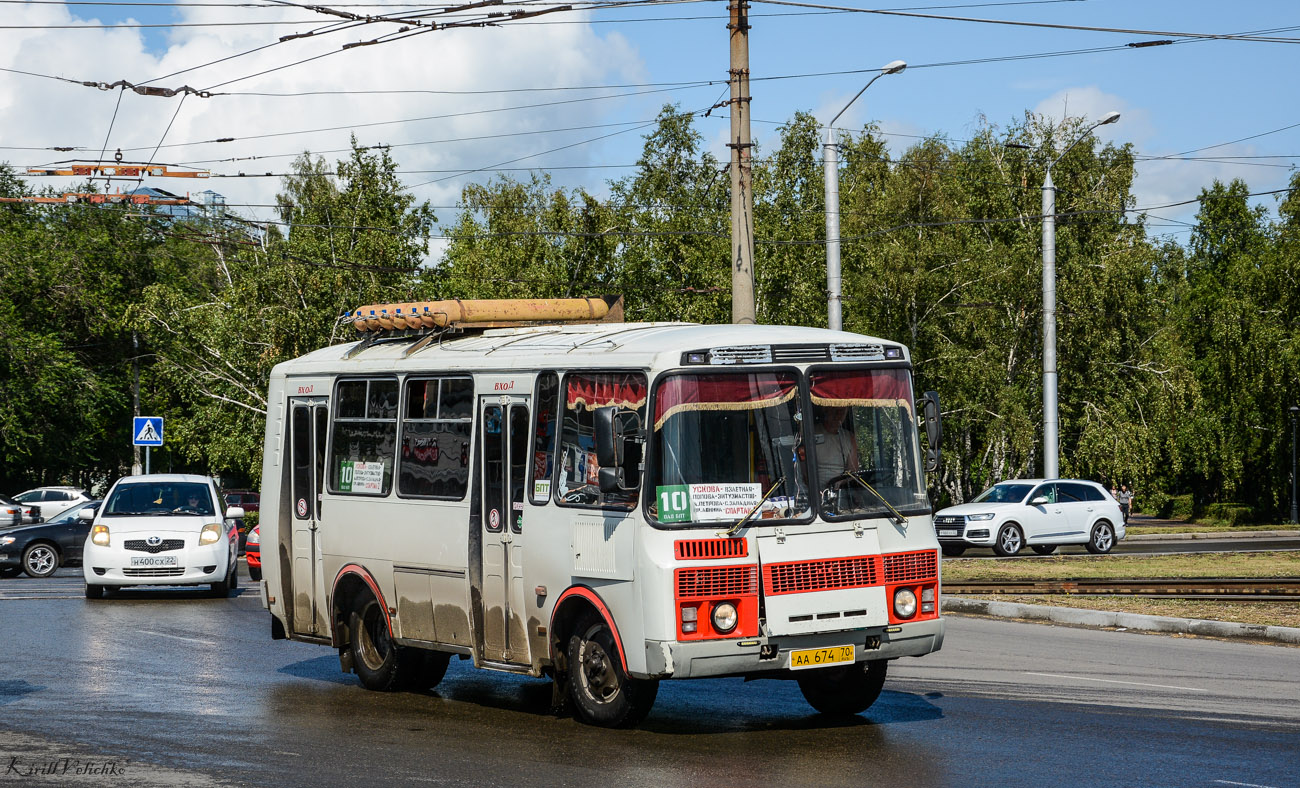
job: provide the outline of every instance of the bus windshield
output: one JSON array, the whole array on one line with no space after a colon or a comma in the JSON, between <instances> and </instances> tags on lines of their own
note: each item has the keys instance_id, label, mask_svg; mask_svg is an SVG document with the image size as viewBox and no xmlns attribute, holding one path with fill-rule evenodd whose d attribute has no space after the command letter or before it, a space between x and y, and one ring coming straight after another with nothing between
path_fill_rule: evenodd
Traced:
<instances>
[{"instance_id":1,"label":"bus windshield","mask_svg":"<svg viewBox=\"0 0 1300 788\"><path fill-rule=\"evenodd\" d=\"M663 377L656 388L652 437L655 461L649 477L653 498L649 503L651 517L661 523L735 521L754 511L755 520L805 518L811 515L807 465L803 451L798 379L793 372L676 374Z\"/></svg>"},{"instance_id":2,"label":"bus windshield","mask_svg":"<svg viewBox=\"0 0 1300 788\"><path fill-rule=\"evenodd\" d=\"M818 494L823 515L829 518L891 515L928 506L919 462L916 423L910 376L905 369L815 371L809 378L813 412L813 443Z\"/></svg>"}]
</instances>

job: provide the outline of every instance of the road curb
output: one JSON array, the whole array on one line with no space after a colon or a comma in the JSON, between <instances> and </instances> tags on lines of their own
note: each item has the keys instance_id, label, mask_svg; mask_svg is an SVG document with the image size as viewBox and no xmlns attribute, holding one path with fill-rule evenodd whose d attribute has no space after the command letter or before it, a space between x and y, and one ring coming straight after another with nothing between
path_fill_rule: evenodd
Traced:
<instances>
[{"instance_id":1,"label":"road curb","mask_svg":"<svg viewBox=\"0 0 1300 788\"><path fill-rule=\"evenodd\" d=\"M1272 538L1300 538L1300 531L1294 530L1272 530L1270 531L1218 532L1197 532L1134 534L1127 535L1123 541L1172 541L1195 540L1240 540Z\"/></svg>"},{"instance_id":2,"label":"road curb","mask_svg":"<svg viewBox=\"0 0 1300 788\"><path fill-rule=\"evenodd\" d=\"M1023 619L1070 625L1103 628L1120 628L1141 631L1203 635L1215 637L1260 639L1300 645L1300 628L1254 625L1206 620L1169 617L1017 603L949 596L943 596L940 609L945 613L964 613L996 617Z\"/></svg>"}]
</instances>

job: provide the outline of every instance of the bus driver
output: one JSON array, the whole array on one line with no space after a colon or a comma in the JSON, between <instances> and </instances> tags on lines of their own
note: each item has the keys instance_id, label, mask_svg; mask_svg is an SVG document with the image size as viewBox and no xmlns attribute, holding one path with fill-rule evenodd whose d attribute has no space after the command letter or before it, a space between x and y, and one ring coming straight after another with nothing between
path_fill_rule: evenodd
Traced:
<instances>
[{"instance_id":1,"label":"bus driver","mask_svg":"<svg viewBox=\"0 0 1300 788\"><path fill-rule=\"evenodd\" d=\"M857 471L860 467L856 443L851 426L844 425L848 409L844 406L827 406L817 408L817 422L815 428L815 445L819 488L825 489L830 481L850 471Z\"/></svg>"}]
</instances>

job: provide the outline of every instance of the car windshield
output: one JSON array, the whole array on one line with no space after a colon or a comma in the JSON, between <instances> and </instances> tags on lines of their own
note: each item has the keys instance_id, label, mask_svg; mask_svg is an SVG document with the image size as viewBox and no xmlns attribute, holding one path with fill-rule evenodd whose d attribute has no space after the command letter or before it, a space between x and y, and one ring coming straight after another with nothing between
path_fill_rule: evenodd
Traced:
<instances>
[{"instance_id":1,"label":"car windshield","mask_svg":"<svg viewBox=\"0 0 1300 788\"><path fill-rule=\"evenodd\" d=\"M1030 484L1002 483L994 486L985 491L975 498L973 502L1010 503L1017 503L1023 500L1034 486Z\"/></svg>"},{"instance_id":2,"label":"car windshield","mask_svg":"<svg viewBox=\"0 0 1300 788\"><path fill-rule=\"evenodd\" d=\"M649 477L654 500L649 501L650 516L661 523L737 521L757 508L752 516L759 519L805 518L811 514L808 467L803 453L798 381L795 373L723 373L667 375L656 386L652 437L655 461Z\"/></svg>"},{"instance_id":3,"label":"car windshield","mask_svg":"<svg viewBox=\"0 0 1300 788\"><path fill-rule=\"evenodd\" d=\"M813 438L817 485L824 515L831 517L892 515L898 511L929 507L920 467L915 415L910 376L906 369L879 369L817 372L810 375L810 390L813 407Z\"/></svg>"},{"instance_id":4,"label":"car windshield","mask_svg":"<svg viewBox=\"0 0 1300 788\"><path fill-rule=\"evenodd\" d=\"M42 494L40 490L31 490L15 496L14 500L19 503L26 503L39 502Z\"/></svg>"},{"instance_id":5,"label":"car windshield","mask_svg":"<svg viewBox=\"0 0 1300 788\"><path fill-rule=\"evenodd\" d=\"M215 513L212 499L208 486L200 482L154 481L150 482L131 482L120 484L113 490L104 508L104 517L136 515L201 515L210 516Z\"/></svg>"}]
</instances>

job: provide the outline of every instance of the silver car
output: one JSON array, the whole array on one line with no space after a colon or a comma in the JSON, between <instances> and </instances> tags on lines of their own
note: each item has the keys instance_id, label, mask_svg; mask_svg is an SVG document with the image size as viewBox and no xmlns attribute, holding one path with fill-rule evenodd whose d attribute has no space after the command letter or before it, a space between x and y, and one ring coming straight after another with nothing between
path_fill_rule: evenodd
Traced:
<instances>
[{"instance_id":1,"label":"silver car","mask_svg":"<svg viewBox=\"0 0 1300 788\"><path fill-rule=\"evenodd\" d=\"M1061 545L1080 544L1093 554L1107 554L1126 534L1123 516L1118 502L1100 485L1089 481L1068 479L1004 481L984 491L971 502L941 510L933 517L936 533L944 556L960 556L969 546L991 547L998 556L1016 556L1026 545L1038 555L1050 555Z\"/></svg>"}]
</instances>

